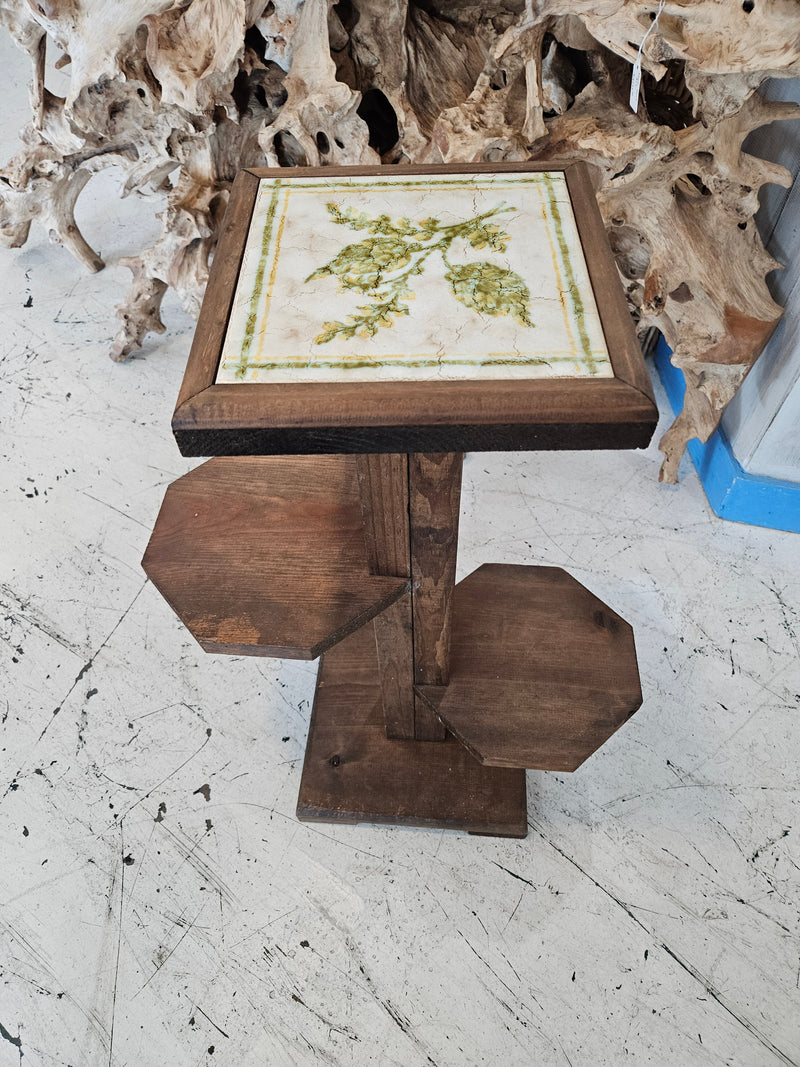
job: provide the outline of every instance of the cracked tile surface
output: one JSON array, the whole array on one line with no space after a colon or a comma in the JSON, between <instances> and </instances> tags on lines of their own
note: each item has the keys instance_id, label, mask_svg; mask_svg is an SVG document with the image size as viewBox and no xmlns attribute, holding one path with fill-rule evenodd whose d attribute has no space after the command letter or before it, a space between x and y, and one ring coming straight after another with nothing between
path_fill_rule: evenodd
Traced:
<instances>
[{"instance_id":1,"label":"cracked tile surface","mask_svg":"<svg viewBox=\"0 0 800 1067\"><path fill-rule=\"evenodd\" d=\"M387 168L385 175L262 179L255 202L216 382L247 383L467 380L613 376L565 177L559 172L455 175L404 175Z\"/></svg>"}]
</instances>

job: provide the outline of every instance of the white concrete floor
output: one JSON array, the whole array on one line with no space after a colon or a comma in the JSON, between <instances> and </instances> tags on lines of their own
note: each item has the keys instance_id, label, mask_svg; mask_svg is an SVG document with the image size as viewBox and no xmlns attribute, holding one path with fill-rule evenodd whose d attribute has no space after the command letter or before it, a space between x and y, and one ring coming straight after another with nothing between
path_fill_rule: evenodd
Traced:
<instances>
[{"instance_id":1,"label":"white concrete floor","mask_svg":"<svg viewBox=\"0 0 800 1067\"><path fill-rule=\"evenodd\" d=\"M151 338L139 359L115 366L105 356L116 328L112 311L129 277L116 263L153 233L153 204L112 200L113 182L97 178L80 205L87 235L108 259L107 271L90 277L37 229L23 251L1 253L3 326L0 341L0 580L3 686L0 695L0 1067L378 1065L763 1065L800 1063L800 823L798 819L800 541L797 536L722 522L714 517L688 463L677 488L657 484L658 452L470 455L465 466L460 573L488 561L563 565L634 625L645 697L638 714L574 775L529 773L530 836L524 841L473 838L452 832L298 824L294 810L315 675L314 664L204 656L142 574L139 562L166 485L191 466L179 456L168 427L191 337L191 323L170 303L167 336ZM2 119L6 157L24 113L24 63L2 46L13 90Z\"/></svg>"}]
</instances>

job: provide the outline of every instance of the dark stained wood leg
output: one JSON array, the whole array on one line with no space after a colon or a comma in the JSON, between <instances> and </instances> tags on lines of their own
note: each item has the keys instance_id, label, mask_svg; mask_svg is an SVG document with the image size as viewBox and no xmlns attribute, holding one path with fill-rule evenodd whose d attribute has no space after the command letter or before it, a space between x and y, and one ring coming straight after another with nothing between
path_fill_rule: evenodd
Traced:
<instances>
[{"instance_id":1,"label":"dark stained wood leg","mask_svg":"<svg viewBox=\"0 0 800 1067\"><path fill-rule=\"evenodd\" d=\"M378 667L386 727L387 738L413 740L415 736L415 696L413 684L413 640L411 606L411 598L409 593L373 620Z\"/></svg>"},{"instance_id":2,"label":"dark stained wood leg","mask_svg":"<svg viewBox=\"0 0 800 1067\"><path fill-rule=\"evenodd\" d=\"M363 454L355 457L368 562L372 574L410 577L410 565L408 499L408 456L404 454Z\"/></svg>"},{"instance_id":3,"label":"dark stained wood leg","mask_svg":"<svg viewBox=\"0 0 800 1067\"><path fill-rule=\"evenodd\" d=\"M414 681L417 685L446 686L449 678L449 666L452 598L455 581L461 482L463 456L460 452L434 454L414 454L409 457L409 502L414 647ZM443 741L446 735L446 728L428 702L417 697L415 704L415 735L418 740Z\"/></svg>"},{"instance_id":4,"label":"dark stained wood leg","mask_svg":"<svg viewBox=\"0 0 800 1067\"><path fill-rule=\"evenodd\" d=\"M368 563L373 575L410 577L410 556L408 490L408 456L404 454L357 455L356 462ZM415 708L411 595L407 595L373 621L387 738L412 740L415 736Z\"/></svg>"},{"instance_id":5,"label":"dark stained wood leg","mask_svg":"<svg viewBox=\"0 0 800 1067\"><path fill-rule=\"evenodd\" d=\"M372 574L383 576L412 577L412 593L375 620L374 626L388 737L443 742L448 732L434 711L435 703L415 695L413 685L442 686L447 684L450 640L452 596L455 580L461 477L463 455L457 453L397 455L367 455L356 457L367 556Z\"/></svg>"},{"instance_id":6,"label":"dark stained wood leg","mask_svg":"<svg viewBox=\"0 0 800 1067\"><path fill-rule=\"evenodd\" d=\"M451 601L454 580L460 485L461 456L359 455L357 465L368 562L373 574L399 577L416 576L411 592L374 619L374 631L366 627L324 656L320 668L296 812L301 821L364 822L444 828L497 836L523 837L528 833L525 771L482 766L458 740L448 734L429 702L415 701L414 679L430 679L435 699L447 676ZM412 615L420 634L415 642ZM418 673L414 660L415 648L420 658Z\"/></svg>"}]
</instances>

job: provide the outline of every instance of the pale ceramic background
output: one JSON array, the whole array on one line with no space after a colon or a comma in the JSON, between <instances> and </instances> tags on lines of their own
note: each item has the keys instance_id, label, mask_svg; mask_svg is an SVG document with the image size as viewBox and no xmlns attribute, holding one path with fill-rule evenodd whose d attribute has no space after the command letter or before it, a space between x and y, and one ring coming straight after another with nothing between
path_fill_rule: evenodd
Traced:
<instances>
[{"instance_id":1,"label":"pale ceramic background","mask_svg":"<svg viewBox=\"0 0 800 1067\"><path fill-rule=\"evenodd\" d=\"M464 181L462 177L354 179L294 179L281 182L267 253L262 262L263 234L275 191L273 181L262 181L249 235L217 382L258 381L267 382L526 378L537 377L613 376L564 178L555 175L498 175ZM489 219L511 236L505 253L475 248L458 238L447 255L455 265L483 261L517 272L531 290L530 328L505 315L481 314L456 300L445 278L445 267L438 253L428 257L423 274L411 277L410 314L394 316L392 327L381 327L375 335L315 343L326 321L343 321L361 305L370 304L368 295L341 287L334 276L306 279L347 245L368 239L369 232L334 223L326 207L329 202L377 217L385 213L394 221L404 216L416 223L432 215L448 226L475 217L503 203L513 208ZM585 307L578 323L547 190L552 190L572 273ZM241 364L252 294L258 290L255 330L244 373ZM514 358L514 366L474 366L487 357ZM390 362L386 367L340 366L367 358ZM433 366L412 366L418 360L429 361Z\"/></svg>"}]
</instances>

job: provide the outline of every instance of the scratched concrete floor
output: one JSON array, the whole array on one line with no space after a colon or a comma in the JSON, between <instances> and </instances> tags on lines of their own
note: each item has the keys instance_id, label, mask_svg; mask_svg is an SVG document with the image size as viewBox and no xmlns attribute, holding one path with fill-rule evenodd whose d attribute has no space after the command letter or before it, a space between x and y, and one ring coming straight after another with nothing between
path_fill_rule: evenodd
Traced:
<instances>
[{"instance_id":1,"label":"scratched concrete floor","mask_svg":"<svg viewBox=\"0 0 800 1067\"><path fill-rule=\"evenodd\" d=\"M105 357L115 328L111 310L129 276L116 262L154 232L153 204L113 200L115 182L99 178L81 204L81 223L110 266L91 278L37 229L25 250L2 253L0 581L2 654L0 814L0 1067L387 1065L763 1065L800 1063L800 989L798 799L800 538L723 522L711 515L693 470L685 464L679 488L657 485L657 452L469 455L465 470L460 574L486 560L563 565L629 619L636 631L645 698L641 712L575 775L530 773L530 836L515 842L428 831L300 825L293 816L315 673L313 664L204 656L146 580L138 564L166 484L188 469L170 437L169 420L189 345L191 323L170 303L167 333L126 366ZM24 62L5 48L13 91L2 119L7 155L24 110Z\"/></svg>"}]
</instances>

